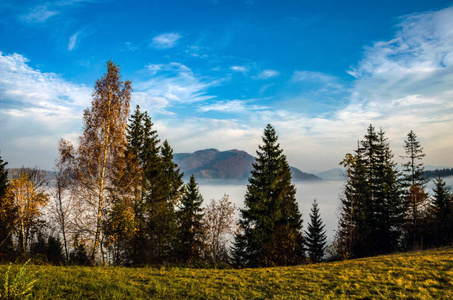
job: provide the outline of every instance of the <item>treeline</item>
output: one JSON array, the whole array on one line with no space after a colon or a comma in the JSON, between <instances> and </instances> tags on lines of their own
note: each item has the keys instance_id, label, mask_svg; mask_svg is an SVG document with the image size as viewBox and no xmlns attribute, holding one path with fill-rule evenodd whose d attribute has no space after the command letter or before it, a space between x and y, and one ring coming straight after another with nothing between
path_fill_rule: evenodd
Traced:
<instances>
[{"instance_id":1,"label":"treeline","mask_svg":"<svg viewBox=\"0 0 453 300\"><path fill-rule=\"evenodd\" d=\"M406 155L401 157L407 161L403 164L403 173L397 170L389 144L382 129L378 133L371 124L363 140L359 142L354 153L348 153L341 164L346 168L346 182L341 200L341 214L336 238L333 247L337 255L342 258L370 256L379 254L445 245L453 243L453 197L444 180L439 177L434 181L435 187L431 196L425 191L428 180L425 176L422 159L425 155L415 133L411 131L407 136L404 147Z\"/></svg>"},{"instance_id":2,"label":"treeline","mask_svg":"<svg viewBox=\"0 0 453 300\"><path fill-rule=\"evenodd\" d=\"M424 171L424 176L427 178L431 178L444 177L453 176L453 168L446 168L442 169L428 170Z\"/></svg>"},{"instance_id":3,"label":"treeline","mask_svg":"<svg viewBox=\"0 0 453 300\"><path fill-rule=\"evenodd\" d=\"M177 165L173 163L173 151L168 142L160 142L150 117L138 107L128 121L131 86L129 81L122 82L118 66L110 61L107 65L107 73L96 82L91 107L85 109L83 117L83 134L79 137L77 147L68 141L60 140L59 145L60 156L56 163L55 179L49 182L44 178L45 172L35 169L19 169L9 182L5 161L0 163L0 260L10 260L32 257L52 263L135 265L190 264L195 263L220 264L229 262L228 242L236 227L234 216L236 208L225 195L221 200L213 200L202 210L202 199L194 176L186 185L182 180L183 175Z\"/></svg>"},{"instance_id":4,"label":"treeline","mask_svg":"<svg viewBox=\"0 0 453 300\"><path fill-rule=\"evenodd\" d=\"M303 221L298 206L290 168L273 127L267 124L249 179L243 207L240 211L238 223L235 218L235 207L226 196L205 206L194 177L185 185L182 179L184 175L173 161L173 151L167 140L161 142L149 115L138 107L130 116L129 107L132 88L129 81L122 82L118 66L109 60L106 74L96 82L91 106L85 109L83 117L83 132L76 145L64 140L59 141L59 156L55 168L55 179L49 183L41 170L21 168L9 181L5 163L0 159L0 260L34 257L52 263L133 265L200 264L225 264L242 267L280 266L322 261L326 255L326 234L317 203L314 200L306 231L302 226ZM341 214L335 240L329 248L329 255L334 259L352 258L450 244L453 240L453 199L442 178L437 178L432 196L426 192L427 179L423 169L423 149L411 130L405 142L404 171L399 173L384 132L370 125L364 138L353 153L347 154L342 164L347 170L344 192L341 198Z\"/></svg>"}]
</instances>

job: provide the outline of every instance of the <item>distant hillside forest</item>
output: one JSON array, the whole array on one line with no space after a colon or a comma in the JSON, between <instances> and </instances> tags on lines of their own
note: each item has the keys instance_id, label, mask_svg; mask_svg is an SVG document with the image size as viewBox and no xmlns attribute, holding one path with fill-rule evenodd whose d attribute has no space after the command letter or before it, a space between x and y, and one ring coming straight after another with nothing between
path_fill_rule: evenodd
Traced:
<instances>
[{"instance_id":1,"label":"distant hillside forest","mask_svg":"<svg viewBox=\"0 0 453 300\"><path fill-rule=\"evenodd\" d=\"M424 151L415 133L411 130L404 141L405 161L401 172L394 160L385 132L370 125L355 149L346 155L340 164L345 170L344 188L339 200L340 212L337 231L332 243L328 245L323 221L317 203L314 199L305 229L296 198L294 178L317 178L291 167L279 143L275 128L269 124L265 127L255 158L239 150L221 152L214 149L175 156L167 140L161 141L150 116L138 106L130 115L131 82L121 80L120 68L109 60L106 73L95 84L91 104L83 113L83 131L76 145L61 138L58 148L59 154L53 173L27 168L8 170L0 156L0 261L14 261L30 258L48 263L58 264L143 266L148 265L263 267L294 265L331 259L347 259L451 244L453 240L453 195L442 178L436 178L431 196L426 191L428 180L423 166ZM227 197L204 204L194 175L199 173L211 178L249 178L243 206L238 210ZM182 166L192 174L184 184Z\"/></svg>"},{"instance_id":2,"label":"distant hillside forest","mask_svg":"<svg viewBox=\"0 0 453 300\"><path fill-rule=\"evenodd\" d=\"M443 177L453 176L453 168L446 168L442 169L430 170L424 171L424 177L428 178L432 178Z\"/></svg>"}]
</instances>

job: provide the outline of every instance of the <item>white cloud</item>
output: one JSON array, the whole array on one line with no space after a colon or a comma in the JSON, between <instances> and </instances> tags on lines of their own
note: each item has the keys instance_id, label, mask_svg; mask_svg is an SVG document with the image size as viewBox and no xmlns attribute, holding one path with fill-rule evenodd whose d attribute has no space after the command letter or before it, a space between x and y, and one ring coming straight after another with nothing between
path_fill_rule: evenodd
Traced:
<instances>
[{"instance_id":1,"label":"white cloud","mask_svg":"<svg viewBox=\"0 0 453 300\"><path fill-rule=\"evenodd\" d=\"M27 12L19 16L19 19L25 22L30 23L43 23L47 22L50 18L63 12L64 8L82 3L95 3L104 1L106 0L60 0L58 1L51 1L31 7Z\"/></svg>"},{"instance_id":2,"label":"white cloud","mask_svg":"<svg viewBox=\"0 0 453 300\"><path fill-rule=\"evenodd\" d=\"M189 67L179 63L173 62L168 64L152 64L148 65L145 72L149 79L140 79L134 80L134 84L135 96L138 102L146 109L148 108L154 112L165 114L171 114L167 109L171 107L180 104L187 104L206 101L215 97L207 93L209 88L218 84L218 82L209 80L196 76Z\"/></svg>"},{"instance_id":3,"label":"white cloud","mask_svg":"<svg viewBox=\"0 0 453 300\"><path fill-rule=\"evenodd\" d=\"M0 52L0 123L3 133L0 140L2 155L6 156L11 167L19 167L24 164L28 166L39 164L43 167L50 168L56 156L57 140L65 135L70 135L80 130L80 120L83 110L91 100L91 89L84 86L71 83L64 80L52 73L44 73L30 67L26 58L18 54L6 55Z\"/></svg>"},{"instance_id":4,"label":"white cloud","mask_svg":"<svg viewBox=\"0 0 453 300\"><path fill-rule=\"evenodd\" d=\"M206 105L202 106L198 109L198 111L203 112L215 111L228 112L244 112L246 109L246 107L242 101L238 100L233 100L231 101L220 101L213 104Z\"/></svg>"},{"instance_id":5,"label":"white cloud","mask_svg":"<svg viewBox=\"0 0 453 300\"><path fill-rule=\"evenodd\" d=\"M220 82L197 75L188 67L179 63L148 65L141 78L133 80L134 85L133 102L139 104L154 117L154 111L162 114L155 123L160 137L169 139L176 152L195 151L203 148L214 147L223 150L235 148L243 149L252 154L260 143L263 129L267 123L273 124L277 130L281 145L291 164L304 170L333 168L337 166L346 153L354 150L357 140L363 137L370 123L385 130L397 161L403 152L403 141L410 130L415 131L427 154L425 164L453 166L453 135L453 38L453 8L440 11L403 17L393 40L377 42L366 50L364 56L349 72L355 76L350 92L348 104L337 110L313 116L280 107L281 102L270 103L268 108L253 106L248 103L258 103L257 99L250 101L216 99L209 89ZM40 148L62 136L71 134L72 127L63 119L66 115L74 118L81 109L89 104L91 89L66 82L54 74L43 73L29 67L26 58L16 55L0 55L0 127L7 135L0 136L0 145L12 145L7 152L10 156L16 152L28 157L24 147L33 147L33 140ZM292 83L342 87L334 76L318 72L298 70L293 74ZM193 112L193 103L199 112L220 112L237 113L237 119L224 120L190 117L169 112L176 107ZM249 72L245 66L233 66L231 70L242 72ZM40 149L39 154L50 156ZM51 136L50 141L44 136Z\"/></svg>"},{"instance_id":6,"label":"white cloud","mask_svg":"<svg viewBox=\"0 0 453 300\"><path fill-rule=\"evenodd\" d=\"M258 78L262 79L266 79L280 75L279 74L279 72L274 70L268 69L263 71L258 75Z\"/></svg>"},{"instance_id":7,"label":"white cloud","mask_svg":"<svg viewBox=\"0 0 453 300\"><path fill-rule=\"evenodd\" d=\"M248 101L238 100L231 100L229 101L219 101L211 104L203 105L199 107L198 111L203 112L218 111L218 112L241 113L245 113L250 114L252 111L269 109L264 106L250 105L247 104Z\"/></svg>"},{"instance_id":8,"label":"white cloud","mask_svg":"<svg viewBox=\"0 0 453 300\"><path fill-rule=\"evenodd\" d=\"M362 59L351 72L356 78L350 91L349 104L338 110L313 117L294 111L279 109L276 105L275 110L267 109L250 113L248 117L235 121L234 125L247 124L248 131L253 131L255 141L259 137L266 123L272 123L279 134L281 145L288 157L290 163L304 170L315 169L324 169L336 167L346 153L354 150L357 140L362 139L369 124L373 124L377 130L382 127L390 141L396 161L401 161L399 156L404 154L403 144L409 131L414 129L426 153L425 164L444 166L453 166L453 132L453 62L453 7L439 11L403 17L394 38L389 41L376 42L373 46L367 49ZM338 84L335 77L320 72L298 71L293 74L293 82L306 82L327 85ZM248 110L243 104L229 101L206 106L205 110L232 111ZM230 140L231 148L239 147L234 140ZM242 141L246 147L253 147L249 143Z\"/></svg>"},{"instance_id":9,"label":"white cloud","mask_svg":"<svg viewBox=\"0 0 453 300\"><path fill-rule=\"evenodd\" d=\"M24 21L28 23L42 23L46 21L51 17L57 14L58 13L56 10L50 9L48 5L41 5L33 8L26 14L22 15L20 18Z\"/></svg>"},{"instance_id":10,"label":"white cloud","mask_svg":"<svg viewBox=\"0 0 453 300\"><path fill-rule=\"evenodd\" d=\"M320 72L304 71L295 71L293 75L292 80L296 82L301 81L317 82L322 83L331 83L336 81L336 78L330 75L325 74Z\"/></svg>"},{"instance_id":11,"label":"white cloud","mask_svg":"<svg viewBox=\"0 0 453 300\"><path fill-rule=\"evenodd\" d=\"M159 49L167 49L172 48L176 46L177 42L181 37L181 35L177 33L165 33L154 37L152 40L151 46L154 48Z\"/></svg>"},{"instance_id":12,"label":"white cloud","mask_svg":"<svg viewBox=\"0 0 453 300\"><path fill-rule=\"evenodd\" d=\"M249 71L247 67L243 66L232 66L230 69L236 72L238 72L245 73Z\"/></svg>"},{"instance_id":13,"label":"white cloud","mask_svg":"<svg viewBox=\"0 0 453 300\"><path fill-rule=\"evenodd\" d=\"M78 32L76 33L70 37L68 45L68 51L72 51L75 47L77 42L77 39L80 33L81 32Z\"/></svg>"}]
</instances>

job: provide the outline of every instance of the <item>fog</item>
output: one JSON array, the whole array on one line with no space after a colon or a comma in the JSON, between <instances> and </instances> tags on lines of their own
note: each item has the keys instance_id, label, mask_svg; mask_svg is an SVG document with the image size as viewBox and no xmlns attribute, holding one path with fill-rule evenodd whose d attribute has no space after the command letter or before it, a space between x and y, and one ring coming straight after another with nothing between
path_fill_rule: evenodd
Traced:
<instances>
[{"instance_id":1,"label":"fog","mask_svg":"<svg viewBox=\"0 0 453 300\"><path fill-rule=\"evenodd\" d=\"M309 220L309 215L314 198L318 201L321 216L326 226L327 236L331 239L337 226L338 218L339 195L344 183L341 181L320 181L318 182L301 182L295 184L297 190L296 194L296 198L299 205L299 208L302 213L304 222L303 226L305 230ZM212 199L220 199L225 194L229 195L229 199L239 208L243 208L244 196L246 192L246 184L218 184L200 183L199 188L206 204Z\"/></svg>"},{"instance_id":2,"label":"fog","mask_svg":"<svg viewBox=\"0 0 453 300\"><path fill-rule=\"evenodd\" d=\"M296 198L299 205L299 208L303 215L303 229L306 229L309 219L309 215L314 198L319 204L320 213L326 228L328 238L331 240L337 227L339 212L339 197L342 191L344 183L343 181L320 181L318 182L306 182L294 183L297 189ZM240 184L211 184L204 182L199 185L200 191L204 199L206 204L212 199L220 199L225 194L229 195L229 199L239 208L243 208L244 196L246 192L246 183ZM453 176L443 178L449 187L453 186ZM427 184L427 191L431 194L434 186L433 179Z\"/></svg>"}]
</instances>

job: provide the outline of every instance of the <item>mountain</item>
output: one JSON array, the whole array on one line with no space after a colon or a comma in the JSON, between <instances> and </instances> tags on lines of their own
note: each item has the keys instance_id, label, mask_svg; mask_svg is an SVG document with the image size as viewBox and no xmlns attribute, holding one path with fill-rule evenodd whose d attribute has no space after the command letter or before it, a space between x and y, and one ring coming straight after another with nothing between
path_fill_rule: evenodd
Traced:
<instances>
[{"instance_id":1,"label":"mountain","mask_svg":"<svg viewBox=\"0 0 453 300\"><path fill-rule=\"evenodd\" d=\"M343 181L344 179L345 169L341 168L335 168L329 170L317 173L316 172L316 176L317 176L324 180L335 181Z\"/></svg>"},{"instance_id":2,"label":"mountain","mask_svg":"<svg viewBox=\"0 0 453 300\"><path fill-rule=\"evenodd\" d=\"M220 151L216 149L207 149L203 150L200 150L193 153L175 153L173 161L183 170L186 179L192 174L199 180L209 180L213 179L220 180L224 180L243 181L247 180L250 175L255 158L246 152L245 151L237 150ZM312 174L305 173L295 167L291 167L293 181L306 181L321 180L320 178Z\"/></svg>"}]
</instances>

